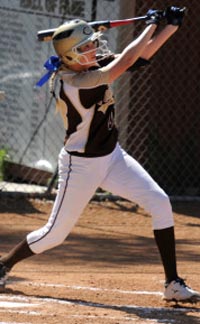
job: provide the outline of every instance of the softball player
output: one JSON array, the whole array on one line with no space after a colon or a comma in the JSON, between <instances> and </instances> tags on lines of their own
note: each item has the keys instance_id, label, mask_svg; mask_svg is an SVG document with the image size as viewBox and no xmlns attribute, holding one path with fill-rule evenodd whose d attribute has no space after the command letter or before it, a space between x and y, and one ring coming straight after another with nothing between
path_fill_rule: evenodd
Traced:
<instances>
[{"instance_id":1,"label":"softball player","mask_svg":"<svg viewBox=\"0 0 200 324\"><path fill-rule=\"evenodd\" d=\"M57 195L51 215L46 225L39 229L28 234L24 240L6 255L0 259L0 279L1 287L5 286L7 276L12 267L19 261L52 248L62 243L75 225L81 213L94 194L98 187L129 200L137 203L152 215L152 224L155 238L161 257L166 278L164 296L165 300L192 301L200 299L200 294L187 286L183 280L177 275L174 230L174 223L172 211L168 196L134 158L127 154L120 146L118 142L118 131L114 121L115 107L115 102L110 85L127 70L132 67L136 67L147 64L149 60L166 41L175 33L182 22L184 11L176 7L169 7L166 12L167 25L158 34L153 36L161 16L160 12L155 10L150 12L147 26L137 39L133 41L119 54L115 56L108 49L106 41L102 40L100 32L96 32L83 20L73 20L57 28L53 36L53 45L61 63L57 67L57 71L52 75L51 86L53 92L54 79L59 77L61 81L60 94L55 94L57 107L62 115L66 131L65 143L59 154L59 183ZM52 60L51 64L55 64L55 60Z\"/></svg>"}]
</instances>

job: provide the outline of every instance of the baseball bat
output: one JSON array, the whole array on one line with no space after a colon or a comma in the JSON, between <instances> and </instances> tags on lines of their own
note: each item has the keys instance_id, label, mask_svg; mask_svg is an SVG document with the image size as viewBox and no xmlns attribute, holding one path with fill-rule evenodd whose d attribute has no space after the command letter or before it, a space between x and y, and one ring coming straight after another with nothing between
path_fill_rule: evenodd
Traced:
<instances>
[{"instance_id":1,"label":"baseball bat","mask_svg":"<svg viewBox=\"0 0 200 324\"><path fill-rule=\"evenodd\" d=\"M96 31L104 31L108 29L116 27L125 25L138 21L146 20L150 18L146 15L144 16L143 16L131 18L119 20L108 20L89 22L88 24ZM56 29L57 28L54 28L50 29L37 31L37 39L40 41L48 41L52 40L52 37Z\"/></svg>"}]
</instances>

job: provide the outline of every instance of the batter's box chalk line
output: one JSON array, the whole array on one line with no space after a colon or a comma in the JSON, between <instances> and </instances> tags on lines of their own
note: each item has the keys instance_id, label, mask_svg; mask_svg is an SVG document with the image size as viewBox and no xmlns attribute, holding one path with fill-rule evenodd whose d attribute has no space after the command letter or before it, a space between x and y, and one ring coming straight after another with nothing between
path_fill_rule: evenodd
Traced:
<instances>
[{"instance_id":1,"label":"batter's box chalk line","mask_svg":"<svg viewBox=\"0 0 200 324\"><path fill-rule=\"evenodd\" d=\"M11 308L24 307L28 306L31 307L40 306L43 304L52 304L54 303L66 305L93 306L92 307L109 309L124 310L126 309L130 311L131 309L145 312L150 313L157 311L165 313L170 311L179 313L188 311L200 313L200 309L190 307L190 308L181 307L179 308L141 306L133 305L109 305L98 303L93 303L85 301L61 299L62 298L47 297L25 296L14 295L14 296L4 294L0 296L0 309L5 308ZM130 291L114 289L110 289L94 287L74 286L59 284L36 283L34 282L24 282L20 284L26 285L30 285L40 287L53 287L57 288L61 287L68 288L76 290L88 290L97 291L116 292L124 294L153 295L157 295L159 296L163 294L161 292L141 291Z\"/></svg>"}]
</instances>

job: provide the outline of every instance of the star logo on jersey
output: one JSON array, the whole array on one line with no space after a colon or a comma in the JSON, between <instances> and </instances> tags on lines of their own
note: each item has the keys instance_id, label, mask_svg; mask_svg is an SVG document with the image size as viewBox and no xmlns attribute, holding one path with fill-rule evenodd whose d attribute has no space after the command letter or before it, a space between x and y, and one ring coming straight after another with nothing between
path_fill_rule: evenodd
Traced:
<instances>
[{"instance_id":1,"label":"star logo on jersey","mask_svg":"<svg viewBox=\"0 0 200 324\"><path fill-rule=\"evenodd\" d=\"M102 101L97 104L101 107L98 108L98 111L103 113L105 114L109 106L115 103L115 102L111 89L107 89L105 92L104 98L103 101Z\"/></svg>"}]
</instances>

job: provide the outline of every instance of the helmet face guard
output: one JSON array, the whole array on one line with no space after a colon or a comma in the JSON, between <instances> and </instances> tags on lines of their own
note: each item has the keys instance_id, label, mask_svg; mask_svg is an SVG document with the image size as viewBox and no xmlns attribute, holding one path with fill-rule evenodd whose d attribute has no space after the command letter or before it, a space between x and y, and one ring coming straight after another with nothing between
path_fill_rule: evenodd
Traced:
<instances>
[{"instance_id":1,"label":"helmet face guard","mask_svg":"<svg viewBox=\"0 0 200 324\"><path fill-rule=\"evenodd\" d=\"M54 48L56 52L63 62L68 65L74 64L76 62L82 65L91 64L89 63L94 63L111 54L111 53L107 46L107 41L101 39L102 32L94 32L91 26L88 25L85 21L81 20L73 20L57 28L53 36L53 42ZM91 42L95 45L92 49L82 52L80 47ZM87 55L88 53L92 54L94 51L94 58L97 53L98 59L89 60Z\"/></svg>"},{"instance_id":2,"label":"helmet face guard","mask_svg":"<svg viewBox=\"0 0 200 324\"><path fill-rule=\"evenodd\" d=\"M88 50L83 52L80 49L80 44L79 46L75 46L72 48L72 52L74 53L76 57L77 58L73 59L81 65L83 65L97 62L103 59L111 54L111 52L108 47L107 45L107 41L100 38L101 36L101 34L97 36L96 37L93 41L92 40L89 41L90 42L92 41L93 45L94 43L94 48ZM94 53L94 57L97 57L94 59L88 59L88 58L87 54L91 54Z\"/></svg>"}]
</instances>

